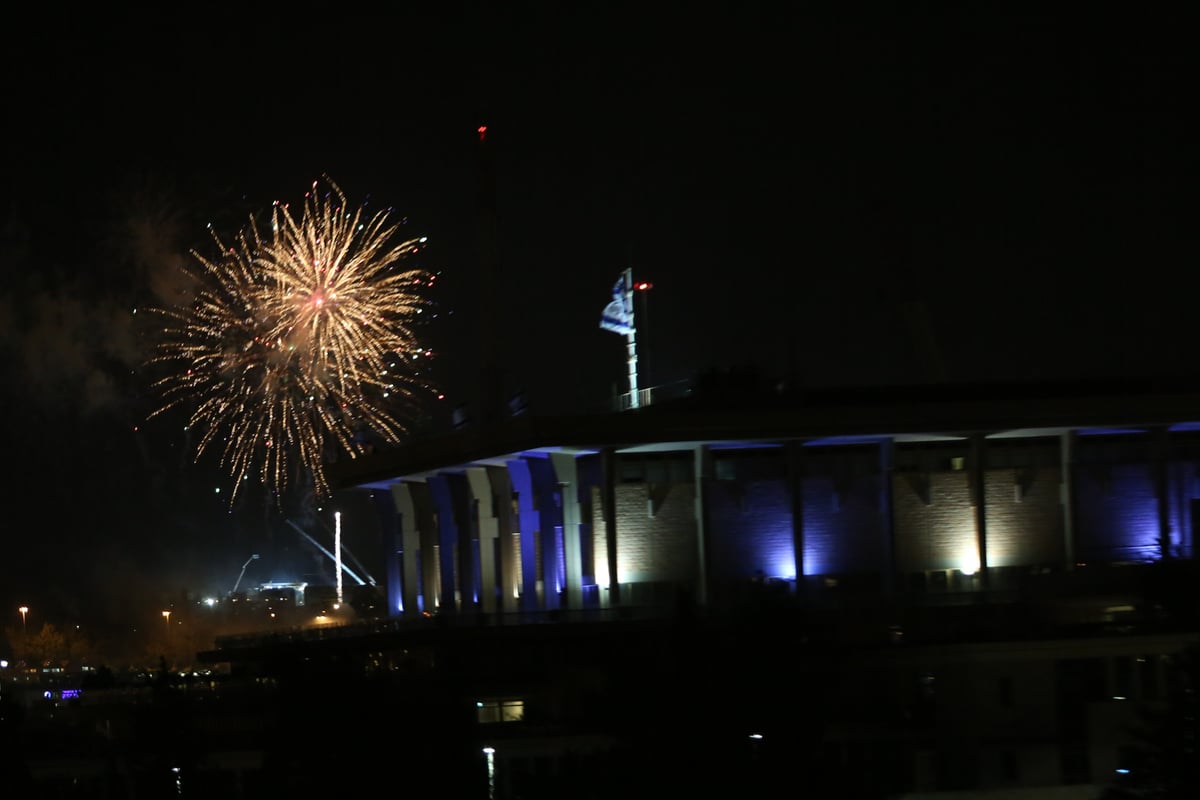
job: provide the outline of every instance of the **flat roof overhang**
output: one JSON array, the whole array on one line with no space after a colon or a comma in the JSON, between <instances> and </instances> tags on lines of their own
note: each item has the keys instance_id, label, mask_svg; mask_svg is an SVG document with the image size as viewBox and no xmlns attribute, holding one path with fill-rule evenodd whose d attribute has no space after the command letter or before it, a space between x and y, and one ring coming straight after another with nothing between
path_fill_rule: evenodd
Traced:
<instances>
[{"instance_id":1,"label":"flat roof overhang","mask_svg":"<svg viewBox=\"0 0 1200 800\"><path fill-rule=\"evenodd\" d=\"M331 484L338 488L385 488L403 480L423 480L431 474L489 465L501 466L515 458L563 453L582 454L609 450L619 453L680 451L703 445L719 449L777 446L789 442L820 445L954 441L978 435L991 439L1056 437L1070 431L1082 433L1126 433L1153 429L1200 430L1200 388L997 386L846 392L810 396L799 402L707 409L667 404L602 415L571 417L518 416L488 428L469 429L405 444L401 447L329 465Z\"/></svg>"}]
</instances>

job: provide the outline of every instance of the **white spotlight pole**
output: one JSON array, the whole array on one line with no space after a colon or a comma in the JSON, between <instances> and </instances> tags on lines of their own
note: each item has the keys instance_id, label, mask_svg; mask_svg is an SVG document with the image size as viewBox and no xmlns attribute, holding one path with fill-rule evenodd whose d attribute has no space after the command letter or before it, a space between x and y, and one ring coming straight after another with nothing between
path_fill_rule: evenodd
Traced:
<instances>
[{"instance_id":1,"label":"white spotlight pole","mask_svg":"<svg viewBox=\"0 0 1200 800\"><path fill-rule=\"evenodd\" d=\"M341 511L335 512L335 564L337 585L337 601L340 606L343 602L343 582L341 553L342 549L341 544Z\"/></svg>"}]
</instances>

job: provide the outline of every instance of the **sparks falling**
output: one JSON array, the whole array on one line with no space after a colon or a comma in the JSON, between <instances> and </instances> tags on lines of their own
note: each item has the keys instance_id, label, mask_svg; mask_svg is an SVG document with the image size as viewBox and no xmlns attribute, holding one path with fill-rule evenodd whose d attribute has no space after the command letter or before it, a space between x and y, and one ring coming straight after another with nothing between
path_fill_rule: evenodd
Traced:
<instances>
[{"instance_id":1,"label":"sparks falling","mask_svg":"<svg viewBox=\"0 0 1200 800\"><path fill-rule=\"evenodd\" d=\"M342 190L331 181L323 194L315 181L297 217L285 203L274 203L268 232L253 218L229 246L212 231L219 257L209 258L192 251L196 262L188 271L195 287L186 305L156 310L167 318L153 363L168 365L169 373L155 384L164 402L152 416L183 405L189 409L189 427L198 432L195 457L221 447L221 464L234 479L233 502L245 477L255 476L280 496L297 477L295 467L307 468L318 496L330 494L325 465L340 452L356 457L366 451L365 433L396 445L407 432L406 415L416 409L420 394L435 391L423 381L419 364L431 354L419 342L414 325L431 306L426 294L435 281L432 273L403 265L420 247L423 237L394 242L399 225L385 212L348 211Z\"/></svg>"}]
</instances>

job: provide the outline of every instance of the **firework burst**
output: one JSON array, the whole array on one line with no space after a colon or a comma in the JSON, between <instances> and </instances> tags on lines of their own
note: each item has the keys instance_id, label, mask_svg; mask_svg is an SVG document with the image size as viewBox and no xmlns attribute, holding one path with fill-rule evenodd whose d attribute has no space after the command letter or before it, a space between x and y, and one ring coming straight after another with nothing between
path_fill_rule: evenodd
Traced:
<instances>
[{"instance_id":1,"label":"firework burst","mask_svg":"<svg viewBox=\"0 0 1200 800\"><path fill-rule=\"evenodd\" d=\"M342 190L331 181L323 194L315 182L298 215L278 201L272 208L268 232L253 217L230 246L212 233L219 257L207 258L193 251L196 264L187 270L195 288L186 305L155 310L166 318L152 363L168 366L168 373L154 384L164 401L152 416L183 405L189 409L189 427L199 432L195 456L220 448L222 466L236 479L231 504L244 478L254 476L281 496L293 479L295 466L309 470L317 495L329 495L325 464L340 451L356 458L367 448L362 436L366 432L394 445L407 433L406 416L417 408L420 394L433 391L422 379L418 365L430 356L417 337L414 325L430 306L426 294L435 277L424 270L404 267L407 257L417 252L424 238L394 241L399 225L389 220L389 213L348 210Z\"/></svg>"}]
</instances>

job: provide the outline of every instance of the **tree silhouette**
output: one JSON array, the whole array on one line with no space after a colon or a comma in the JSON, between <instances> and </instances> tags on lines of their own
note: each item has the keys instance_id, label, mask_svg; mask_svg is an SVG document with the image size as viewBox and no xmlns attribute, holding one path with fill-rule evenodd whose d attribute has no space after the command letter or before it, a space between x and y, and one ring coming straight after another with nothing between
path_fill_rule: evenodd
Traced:
<instances>
[{"instance_id":1,"label":"tree silhouette","mask_svg":"<svg viewBox=\"0 0 1200 800\"><path fill-rule=\"evenodd\" d=\"M44 623L38 631L23 638L20 651L24 660L29 665L45 666L49 665L60 666L70 660L70 649L65 635L50 623Z\"/></svg>"}]
</instances>

